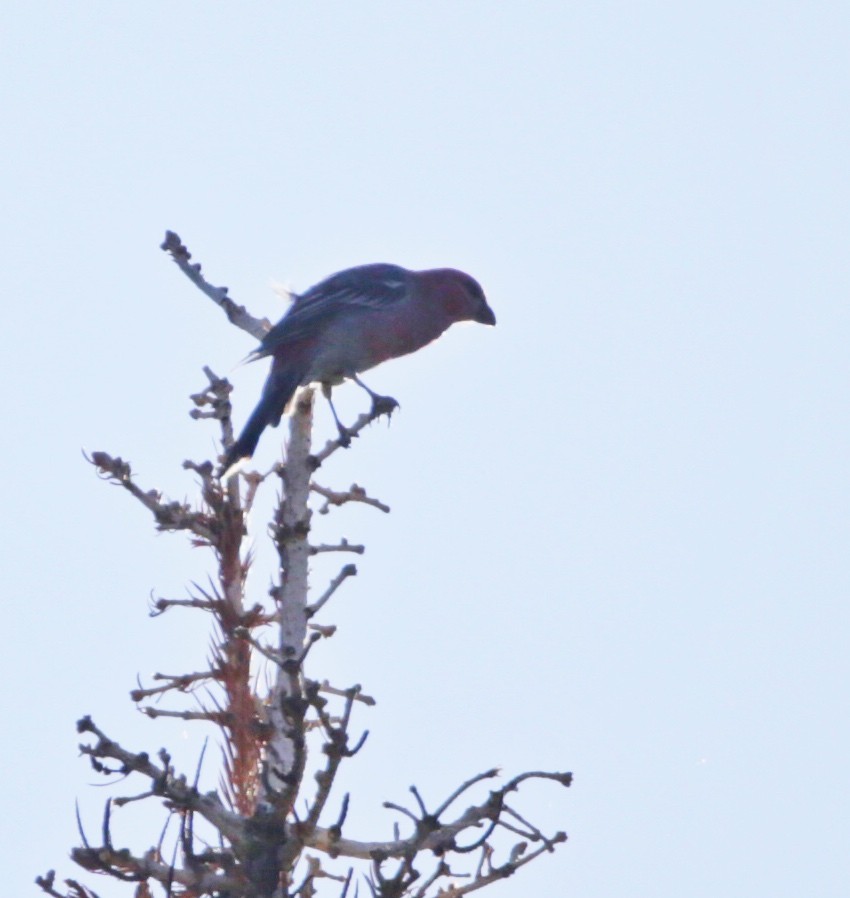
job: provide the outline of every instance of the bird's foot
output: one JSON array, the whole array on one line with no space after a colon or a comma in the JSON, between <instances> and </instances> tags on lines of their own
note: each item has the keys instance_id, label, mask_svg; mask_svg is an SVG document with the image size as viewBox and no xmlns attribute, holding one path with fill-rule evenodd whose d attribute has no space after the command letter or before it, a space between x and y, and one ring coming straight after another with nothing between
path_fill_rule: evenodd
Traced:
<instances>
[{"instance_id":1,"label":"bird's foot","mask_svg":"<svg viewBox=\"0 0 850 898\"><path fill-rule=\"evenodd\" d=\"M337 422L338 435L337 440L338 443L341 447L346 448L350 447L353 438L359 435L358 433L347 428L339 422Z\"/></svg>"},{"instance_id":2,"label":"bird's foot","mask_svg":"<svg viewBox=\"0 0 850 898\"><path fill-rule=\"evenodd\" d=\"M375 419L385 414L390 419L394 411L400 408L400 404L393 397L374 394L372 396L372 407L370 417Z\"/></svg>"}]
</instances>

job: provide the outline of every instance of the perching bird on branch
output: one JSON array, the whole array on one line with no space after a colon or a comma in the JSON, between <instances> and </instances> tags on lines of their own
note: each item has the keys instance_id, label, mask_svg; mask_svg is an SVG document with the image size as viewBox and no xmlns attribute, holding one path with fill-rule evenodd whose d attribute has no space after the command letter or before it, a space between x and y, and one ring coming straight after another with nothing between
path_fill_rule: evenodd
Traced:
<instances>
[{"instance_id":1,"label":"perching bird on branch","mask_svg":"<svg viewBox=\"0 0 850 898\"><path fill-rule=\"evenodd\" d=\"M373 393L356 375L387 360L416 351L434 340L455 322L473 321L494 326L496 319L477 280L454 268L412 271L390 264L371 264L348 269L333 275L298 296L282 319L268 332L249 360L272 356L272 365L259 402L235 443L226 454L222 470L226 476L240 461L251 457L266 426L277 426L297 387L319 381L330 398L330 388L349 377L369 392L375 409L389 411L398 404L393 399ZM342 436L346 433L333 412Z\"/></svg>"}]
</instances>

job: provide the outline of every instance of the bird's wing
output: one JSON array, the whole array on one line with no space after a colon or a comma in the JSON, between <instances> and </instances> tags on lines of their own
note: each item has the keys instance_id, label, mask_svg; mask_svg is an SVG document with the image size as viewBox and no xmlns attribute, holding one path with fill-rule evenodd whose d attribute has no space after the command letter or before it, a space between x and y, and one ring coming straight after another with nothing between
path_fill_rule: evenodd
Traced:
<instances>
[{"instance_id":1,"label":"bird's wing","mask_svg":"<svg viewBox=\"0 0 850 898\"><path fill-rule=\"evenodd\" d=\"M408 292L410 273L399 266L387 264L373 264L345 270L329 277L297 297L286 314L266 335L250 358L255 359L268 355L289 344L315 336L331 321L339 316L356 310L385 309L402 301Z\"/></svg>"}]
</instances>

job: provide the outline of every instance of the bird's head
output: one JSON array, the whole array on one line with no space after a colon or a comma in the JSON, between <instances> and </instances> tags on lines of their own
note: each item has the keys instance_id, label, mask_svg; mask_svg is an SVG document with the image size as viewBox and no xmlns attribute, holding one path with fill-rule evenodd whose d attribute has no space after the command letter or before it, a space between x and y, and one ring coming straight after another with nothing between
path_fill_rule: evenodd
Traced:
<instances>
[{"instance_id":1,"label":"bird's head","mask_svg":"<svg viewBox=\"0 0 850 898\"><path fill-rule=\"evenodd\" d=\"M442 305L453 321L471 321L494 326L496 322L495 314L488 304L482 288L476 280L464 272L454 269L437 269L420 273L429 282L429 287L439 296Z\"/></svg>"}]
</instances>

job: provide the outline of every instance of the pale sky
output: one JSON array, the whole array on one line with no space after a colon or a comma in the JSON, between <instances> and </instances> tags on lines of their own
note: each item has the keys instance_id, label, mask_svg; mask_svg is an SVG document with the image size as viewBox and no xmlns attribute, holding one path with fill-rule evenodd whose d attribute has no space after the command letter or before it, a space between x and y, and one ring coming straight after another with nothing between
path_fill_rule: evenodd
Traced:
<instances>
[{"instance_id":1,"label":"pale sky","mask_svg":"<svg viewBox=\"0 0 850 898\"><path fill-rule=\"evenodd\" d=\"M486 893L494 898L559 895L587 898L843 898L849 893L848 484L848 207L850 9L839 2L390 2L11 4L0 30L2 125L6 471L3 822L8 895L36 894L31 880L48 869L83 878L66 854L77 841L74 800L95 839L106 795L76 751L75 719L87 713L128 747L153 751L166 744L192 773L201 733L141 718L126 697L138 676L203 669L210 636L189 614L147 618L149 595L180 596L214 569L181 535L156 535L142 507L97 479L80 452L99 448L130 459L142 485L181 498L196 493L182 460L212 457L214 428L188 420L189 395L203 387L202 365L233 378L238 422L253 408L265 365L236 367L254 343L226 321L157 248L167 227L178 231L210 277L256 314L277 318L285 309L273 284L303 289L336 270L366 261L464 268L483 283L499 325L458 327L417 355L376 368L367 383L402 402L391 427L375 426L321 475L323 484L343 489L355 480L392 507L392 515L345 509L319 522L320 538L367 543L357 576L323 613L340 631L315 657L315 674L362 685L379 703L357 719L372 735L344 776L353 796L351 837L389 838L393 819L380 802L403 801L412 782L435 804L467 777L486 768L573 770L573 788L531 791L522 808L538 824L568 830L570 842ZM264 596L272 563L259 516L253 596ZM142 848L157 836L159 816L145 829L116 821L116 842ZM363 406L359 389L339 389L340 409L352 418ZM256 462L273 464L281 430L265 434ZM315 589L321 590L344 558L316 565ZM132 892L87 878L107 898ZM322 409L318 437L333 433Z\"/></svg>"}]
</instances>

